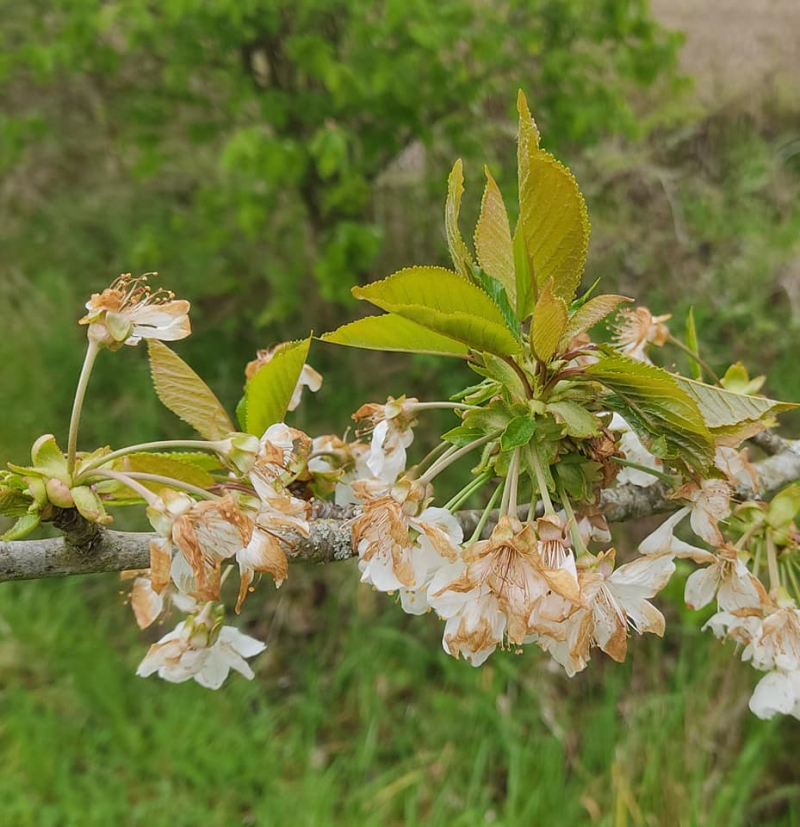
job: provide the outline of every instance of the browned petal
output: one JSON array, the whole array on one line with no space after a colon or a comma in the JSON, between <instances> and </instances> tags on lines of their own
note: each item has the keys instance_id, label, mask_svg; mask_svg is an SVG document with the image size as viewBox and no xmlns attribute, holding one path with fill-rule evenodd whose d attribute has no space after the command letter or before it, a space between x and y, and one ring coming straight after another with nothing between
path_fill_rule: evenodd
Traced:
<instances>
[{"instance_id":1,"label":"browned petal","mask_svg":"<svg viewBox=\"0 0 800 827\"><path fill-rule=\"evenodd\" d=\"M445 532L433 525L421 522L420 526L436 551L444 558L453 561L457 559L459 555L458 549L450 538Z\"/></svg>"},{"instance_id":2,"label":"browned petal","mask_svg":"<svg viewBox=\"0 0 800 827\"><path fill-rule=\"evenodd\" d=\"M143 629L151 625L161 613L163 606L163 600L157 592L153 589L149 580L143 577L138 577L134 582L131 594L131 605L138 626Z\"/></svg>"},{"instance_id":3,"label":"browned petal","mask_svg":"<svg viewBox=\"0 0 800 827\"><path fill-rule=\"evenodd\" d=\"M472 628L468 627L466 620L462 618L455 633L445 636L445 642L452 656L458 659L462 648L476 653L501 643L495 636L488 620L482 619Z\"/></svg>"},{"instance_id":4,"label":"browned petal","mask_svg":"<svg viewBox=\"0 0 800 827\"><path fill-rule=\"evenodd\" d=\"M151 540L149 545L150 551L150 580L153 591L160 594L168 584L170 580L170 573L172 558L172 542L164 537L159 539Z\"/></svg>"},{"instance_id":5,"label":"browned petal","mask_svg":"<svg viewBox=\"0 0 800 827\"><path fill-rule=\"evenodd\" d=\"M617 662L624 662L627 652L627 627L620 618L615 624L615 628L608 641L600 647L604 652Z\"/></svg>"},{"instance_id":6,"label":"browned petal","mask_svg":"<svg viewBox=\"0 0 800 827\"><path fill-rule=\"evenodd\" d=\"M241 607L249 592L249 588L254 578L254 571L249 568L240 569L240 587L235 608L236 615L240 613Z\"/></svg>"}]
</instances>

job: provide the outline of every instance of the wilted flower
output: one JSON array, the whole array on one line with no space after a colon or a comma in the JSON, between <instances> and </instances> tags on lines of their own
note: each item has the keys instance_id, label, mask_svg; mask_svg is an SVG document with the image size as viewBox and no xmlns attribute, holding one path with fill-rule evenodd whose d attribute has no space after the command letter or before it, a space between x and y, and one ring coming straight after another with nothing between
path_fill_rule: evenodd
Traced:
<instances>
[{"instance_id":1,"label":"wilted flower","mask_svg":"<svg viewBox=\"0 0 800 827\"><path fill-rule=\"evenodd\" d=\"M308 364L304 364L288 405L288 411L294 411L299 405L302 399L303 388L308 387L310 391L317 392L322 386L322 376ZM256 373L273 359L276 354L283 348L286 343L282 343L271 348L258 350L255 359L248 363L245 370L246 381L250 381Z\"/></svg>"},{"instance_id":2,"label":"wilted flower","mask_svg":"<svg viewBox=\"0 0 800 827\"><path fill-rule=\"evenodd\" d=\"M257 477L267 480L270 484L275 483L285 487L295 480L305 471L311 449L311 440L308 435L283 423L275 423L268 428L261 438L261 447L250 479Z\"/></svg>"},{"instance_id":3,"label":"wilted flower","mask_svg":"<svg viewBox=\"0 0 800 827\"><path fill-rule=\"evenodd\" d=\"M717 448L715 456L715 466L725 474L730 484L737 487L742 486L747 487L753 490L758 490L759 484L758 472L748 460L748 452L746 448L740 451L730 447L721 446Z\"/></svg>"},{"instance_id":4,"label":"wilted flower","mask_svg":"<svg viewBox=\"0 0 800 827\"><path fill-rule=\"evenodd\" d=\"M724 544L715 554L698 552L692 555L697 562L710 562L709 566L699 569L691 574L687 580L685 590L685 602L692 609L698 610L709 604L716 594L719 610L730 612L738 612L749 609L760 609L768 600L766 591L761 583L749 570L734 547Z\"/></svg>"},{"instance_id":5,"label":"wilted flower","mask_svg":"<svg viewBox=\"0 0 800 827\"><path fill-rule=\"evenodd\" d=\"M242 633L233 627L222 626L222 607L208 602L198 614L189 617L151 647L137 669L137 675L145 677L157 672L160 677L170 682L179 683L191 679L208 689L219 689L232 668L250 680L255 676L245 659L257 655L267 647L264 643Z\"/></svg>"},{"instance_id":6,"label":"wilted flower","mask_svg":"<svg viewBox=\"0 0 800 827\"><path fill-rule=\"evenodd\" d=\"M153 292L147 283L147 274L134 278L129 274L123 274L100 294L94 294L86 304L87 314L80 320L80 324L88 325L88 337L100 346L113 350L119 349L123 345L136 345L144 338L172 341L185 338L191 331L188 315L190 304L184 300L175 300L173 293L160 289Z\"/></svg>"},{"instance_id":7,"label":"wilted flower","mask_svg":"<svg viewBox=\"0 0 800 827\"><path fill-rule=\"evenodd\" d=\"M730 487L724 481L713 479L703 480L700 485L689 483L683 486L674 493L672 497L691 501L692 505L679 509L640 544L639 551L644 554L671 553L677 556L694 557L698 550L702 561L704 552L696 547L674 537L674 531L678 523L689 514L692 531L712 546L722 546L724 540L717 523L730 515Z\"/></svg>"},{"instance_id":8,"label":"wilted flower","mask_svg":"<svg viewBox=\"0 0 800 827\"><path fill-rule=\"evenodd\" d=\"M648 345L662 346L669 339L669 331L664 323L671 318L671 314L654 317L645 306L620 311L618 324L615 331L615 341L618 348L622 353L634 359L645 362L650 362L646 352Z\"/></svg>"},{"instance_id":9,"label":"wilted flower","mask_svg":"<svg viewBox=\"0 0 800 827\"><path fill-rule=\"evenodd\" d=\"M220 561L234 556L250 541L252 521L239 507L230 494L215 500L196 502L186 495L165 489L160 494L157 502L147 508L148 518L160 537L150 542L152 588L160 594L173 574L173 544L177 547L190 567L195 581L191 594L201 600L212 600L219 596ZM186 581L182 579L180 586L185 589Z\"/></svg>"},{"instance_id":10,"label":"wilted flower","mask_svg":"<svg viewBox=\"0 0 800 827\"><path fill-rule=\"evenodd\" d=\"M406 449L413 441L414 407L418 402L417 398L407 399L403 396L396 400L390 397L385 405L370 403L364 405L353 414L353 420L368 423L368 428L360 427L359 434L372 429L372 440L367 465L374 476L392 484L406 467L407 458Z\"/></svg>"}]
</instances>

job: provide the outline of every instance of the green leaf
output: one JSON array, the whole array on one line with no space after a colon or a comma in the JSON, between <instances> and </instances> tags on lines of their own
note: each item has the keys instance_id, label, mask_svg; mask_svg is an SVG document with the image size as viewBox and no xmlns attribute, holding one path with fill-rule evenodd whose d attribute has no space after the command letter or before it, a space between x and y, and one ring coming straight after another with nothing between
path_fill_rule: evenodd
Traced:
<instances>
[{"instance_id":1,"label":"green leaf","mask_svg":"<svg viewBox=\"0 0 800 827\"><path fill-rule=\"evenodd\" d=\"M798 404L775 401L765 397L744 395L727 389L709 385L675 375L676 381L697 405L708 428L727 444L735 444L760 430L759 423L781 412L796 408Z\"/></svg>"},{"instance_id":2,"label":"green leaf","mask_svg":"<svg viewBox=\"0 0 800 827\"><path fill-rule=\"evenodd\" d=\"M136 472L160 475L205 489L215 484L215 479L209 472L191 462L172 457L168 454L156 454L141 452L128 455L120 460L122 470L128 470ZM151 490L157 491L166 486L162 483L157 483L142 481L143 485Z\"/></svg>"},{"instance_id":3,"label":"green leaf","mask_svg":"<svg viewBox=\"0 0 800 827\"><path fill-rule=\"evenodd\" d=\"M800 510L800 484L793 483L780 491L771 501L767 514L767 521L770 527L779 530L786 530L791 522L795 520Z\"/></svg>"},{"instance_id":4,"label":"green leaf","mask_svg":"<svg viewBox=\"0 0 800 827\"><path fill-rule=\"evenodd\" d=\"M563 299L553 294L553 283L551 279L546 284L537 301L533 316L531 332L531 343L534 353L541 362L548 363L553 356L566 327L568 319L568 310L567 305Z\"/></svg>"},{"instance_id":5,"label":"green leaf","mask_svg":"<svg viewBox=\"0 0 800 827\"><path fill-rule=\"evenodd\" d=\"M527 319L533 311L535 301L534 286L534 280L532 275L526 241L520 224L518 222L513 239L516 293L516 309L518 318L523 321Z\"/></svg>"},{"instance_id":6,"label":"green leaf","mask_svg":"<svg viewBox=\"0 0 800 827\"><path fill-rule=\"evenodd\" d=\"M481 208L475 231L474 242L479 265L483 271L502 285L512 306L516 306L516 289L514 253L509 221L501 192L486 166L485 173L487 181L482 199Z\"/></svg>"},{"instance_id":7,"label":"green leaf","mask_svg":"<svg viewBox=\"0 0 800 827\"><path fill-rule=\"evenodd\" d=\"M55 437L49 433L38 438L33 445L31 451L32 464L36 470L46 476L53 477L69 485L71 481L67 468L67 459L58 446Z\"/></svg>"},{"instance_id":8,"label":"green leaf","mask_svg":"<svg viewBox=\"0 0 800 827\"><path fill-rule=\"evenodd\" d=\"M445 227L447 240L450 253L456 271L468 280L472 281L473 259L461 235L458 223L461 200L464 190L463 163L459 158L455 163L448 178L448 190L445 208Z\"/></svg>"},{"instance_id":9,"label":"green leaf","mask_svg":"<svg viewBox=\"0 0 800 827\"><path fill-rule=\"evenodd\" d=\"M245 390L245 406L246 432L261 437L270 425L283 421L308 353L311 338L288 344L279 350L267 364L263 365L247 384Z\"/></svg>"},{"instance_id":10,"label":"green leaf","mask_svg":"<svg viewBox=\"0 0 800 827\"><path fill-rule=\"evenodd\" d=\"M477 428L471 428L460 425L448 431L441 436L442 440L449 442L458 447L462 447L473 442L478 439L484 436L485 432L481 429Z\"/></svg>"},{"instance_id":11,"label":"green leaf","mask_svg":"<svg viewBox=\"0 0 800 827\"><path fill-rule=\"evenodd\" d=\"M546 410L554 415L556 420L564 424L568 435L578 438L588 438L596 435L600 427L596 416L578 403L571 401L560 401L547 404Z\"/></svg>"},{"instance_id":12,"label":"green leaf","mask_svg":"<svg viewBox=\"0 0 800 827\"><path fill-rule=\"evenodd\" d=\"M690 307L686 322L685 342L687 347L695 356L699 356L699 346L693 310L694 309ZM698 360L690 358L690 369L692 376L695 380L702 380L702 368Z\"/></svg>"},{"instance_id":13,"label":"green leaf","mask_svg":"<svg viewBox=\"0 0 800 827\"><path fill-rule=\"evenodd\" d=\"M565 330L559 343L559 349L564 350L574 338L592 327L615 310L620 303L633 300L623 296L614 294L606 294L590 299L575 311L569 319Z\"/></svg>"},{"instance_id":14,"label":"green leaf","mask_svg":"<svg viewBox=\"0 0 800 827\"><path fill-rule=\"evenodd\" d=\"M0 540L7 541L19 540L31 533L40 523L40 517L38 513L27 514L19 518L12 527L1 536Z\"/></svg>"},{"instance_id":15,"label":"green leaf","mask_svg":"<svg viewBox=\"0 0 800 827\"><path fill-rule=\"evenodd\" d=\"M668 452L668 457L674 459L681 458L689 465L699 470L705 470L712 462L715 450L714 438L706 425L697 403L678 382L678 378L659 368L622 356L615 356L602 359L587 368L584 375L599 382L617 395L608 397L604 400L609 407L620 412L639 434L648 442L663 436Z\"/></svg>"},{"instance_id":16,"label":"green leaf","mask_svg":"<svg viewBox=\"0 0 800 827\"><path fill-rule=\"evenodd\" d=\"M467 346L450 338L441 335L392 312L384 315L370 316L345 325L321 337L322 341L353 347L389 351L423 353L452 356L464 358L470 352Z\"/></svg>"},{"instance_id":17,"label":"green leaf","mask_svg":"<svg viewBox=\"0 0 800 827\"><path fill-rule=\"evenodd\" d=\"M520 116L520 128L518 150L518 174L520 219L533 269L532 275L540 287L553 277L555 293L570 303L580 282L588 248L589 224L585 202L573 175L551 155L538 147L538 133L529 112L523 94L518 101Z\"/></svg>"},{"instance_id":18,"label":"green leaf","mask_svg":"<svg viewBox=\"0 0 800 827\"><path fill-rule=\"evenodd\" d=\"M31 498L18 489L4 489L0 491L0 515L8 517L20 517L26 514L32 502Z\"/></svg>"},{"instance_id":19,"label":"green leaf","mask_svg":"<svg viewBox=\"0 0 800 827\"><path fill-rule=\"evenodd\" d=\"M151 338L148 343L151 371L156 393L163 404L205 438L211 440L219 439L236 429L216 396L197 374L176 354L160 341Z\"/></svg>"},{"instance_id":20,"label":"green leaf","mask_svg":"<svg viewBox=\"0 0 800 827\"><path fill-rule=\"evenodd\" d=\"M473 371L497 382L513 396L522 399L526 399L526 390L517 372L504 360L491 354L483 353L483 365L473 364L469 365Z\"/></svg>"},{"instance_id":21,"label":"green leaf","mask_svg":"<svg viewBox=\"0 0 800 827\"><path fill-rule=\"evenodd\" d=\"M385 279L362 287L353 288L353 296L367 300L384 310L395 313L477 350L506 355L519 352L519 344L508 328L502 312L487 294L477 286L461 278L457 273L443 268L425 266L404 269Z\"/></svg>"},{"instance_id":22,"label":"green leaf","mask_svg":"<svg viewBox=\"0 0 800 827\"><path fill-rule=\"evenodd\" d=\"M534 418L527 416L520 416L511 420L506 427L501 437L501 446L502 450L507 451L528 444L533 436L536 429L536 422Z\"/></svg>"},{"instance_id":23,"label":"green leaf","mask_svg":"<svg viewBox=\"0 0 800 827\"><path fill-rule=\"evenodd\" d=\"M725 389L737 393L748 395L758 394L766 379L765 375L759 376L751 380L745 366L740 362L736 362L729 367L723 377L721 378L720 383Z\"/></svg>"},{"instance_id":24,"label":"green leaf","mask_svg":"<svg viewBox=\"0 0 800 827\"><path fill-rule=\"evenodd\" d=\"M508 328L517 339L521 339L521 324L510 302L503 285L496 279L476 267L473 272L476 281L492 299L496 303L502 314Z\"/></svg>"}]
</instances>

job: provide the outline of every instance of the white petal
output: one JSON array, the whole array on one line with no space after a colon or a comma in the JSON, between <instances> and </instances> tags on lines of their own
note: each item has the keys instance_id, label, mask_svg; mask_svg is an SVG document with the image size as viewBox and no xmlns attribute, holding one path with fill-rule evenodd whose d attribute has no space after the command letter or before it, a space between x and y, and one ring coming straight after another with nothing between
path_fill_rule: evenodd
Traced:
<instances>
[{"instance_id":1,"label":"white petal","mask_svg":"<svg viewBox=\"0 0 800 827\"><path fill-rule=\"evenodd\" d=\"M223 626L220 632L218 640L235 651L241 656L245 658L249 658L259 654L267 648L266 644L259 640L250 636L244 634L234 627L228 626Z\"/></svg>"},{"instance_id":2,"label":"white petal","mask_svg":"<svg viewBox=\"0 0 800 827\"><path fill-rule=\"evenodd\" d=\"M790 674L774 671L767 674L757 685L749 702L749 709L761 719L771 718L776 714L790 714L800 698L800 674L796 673Z\"/></svg>"},{"instance_id":3,"label":"white petal","mask_svg":"<svg viewBox=\"0 0 800 827\"><path fill-rule=\"evenodd\" d=\"M676 526L690 511L689 507L684 507L673 514L639 545L639 552L643 554L656 554L672 552L675 541L674 536L674 530Z\"/></svg>"},{"instance_id":4,"label":"white petal","mask_svg":"<svg viewBox=\"0 0 800 827\"><path fill-rule=\"evenodd\" d=\"M684 598L686 605L695 610L699 610L710 603L716 592L720 574L718 565L713 564L707 567L696 570L687 579Z\"/></svg>"}]
</instances>

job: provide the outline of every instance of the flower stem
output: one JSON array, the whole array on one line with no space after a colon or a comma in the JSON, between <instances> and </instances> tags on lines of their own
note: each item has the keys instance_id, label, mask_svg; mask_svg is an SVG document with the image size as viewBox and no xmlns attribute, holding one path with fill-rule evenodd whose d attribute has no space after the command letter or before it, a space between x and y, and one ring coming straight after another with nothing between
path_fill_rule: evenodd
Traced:
<instances>
[{"instance_id":1,"label":"flower stem","mask_svg":"<svg viewBox=\"0 0 800 827\"><path fill-rule=\"evenodd\" d=\"M720 379L708 364L697 354L686 345L674 336L670 334L668 340L673 345L677 347L698 364L700 367L706 371L716 384L720 384Z\"/></svg>"},{"instance_id":2,"label":"flower stem","mask_svg":"<svg viewBox=\"0 0 800 827\"><path fill-rule=\"evenodd\" d=\"M141 442L137 445L129 445L125 448L120 448L101 457L97 457L82 465L78 472L78 478L85 476L88 472L101 467L107 463L130 454L137 454L142 451L149 451L160 448L196 448L200 450L218 452L221 442L210 442L204 439L165 439L158 442Z\"/></svg>"},{"instance_id":3,"label":"flower stem","mask_svg":"<svg viewBox=\"0 0 800 827\"><path fill-rule=\"evenodd\" d=\"M625 467L629 467L642 472L653 476L670 485L674 484L674 478L670 475L652 468L624 459L620 457L612 456L611 459L618 464Z\"/></svg>"},{"instance_id":4,"label":"flower stem","mask_svg":"<svg viewBox=\"0 0 800 827\"><path fill-rule=\"evenodd\" d=\"M516 517L517 511L517 505L520 463L521 461L520 449L516 448L513 454L509 471L509 493L506 513L510 513Z\"/></svg>"},{"instance_id":5,"label":"flower stem","mask_svg":"<svg viewBox=\"0 0 800 827\"><path fill-rule=\"evenodd\" d=\"M435 463L431 467L420 479L420 482L427 483L431 482L433 478L450 465L473 450L499 437L503 430L497 430L473 441L458 449L452 453L448 452Z\"/></svg>"},{"instance_id":6,"label":"flower stem","mask_svg":"<svg viewBox=\"0 0 800 827\"><path fill-rule=\"evenodd\" d=\"M137 480L160 483L168 487L179 489L206 499L218 499L215 495L197 486L162 475L131 471L123 473L105 470L96 470L94 476L118 479L126 485ZM136 489L130 486L139 493L143 490L148 491L145 487L137 485Z\"/></svg>"},{"instance_id":7,"label":"flower stem","mask_svg":"<svg viewBox=\"0 0 800 827\"><path fill-rule=\"evenodd\" d=\"M577 553L576 556L584 556L590 553L578 528L577 519L563 484L559 482L558 487L559 498L568 520L571 535L574 547Z\"/></svg>"},{"instance_id":8,"label":"flower stem","mask_svg":"<svg viewBox=\"0 0 800 827\"><path fill-rule=\"evenodd\" d=\"M767 555L770 590L770 596L774 598L778 595L781 585L775 546L773 536L771 530L767 529L766 533Z\"/></svg>"},{"instance_id":9,"label":"flower stem","mask_svg":"<svg viewBox=\"0 0 800 827\"><path fill-rule=\"evenodd\" d=\"M480 489L492 476L492 472L488 469L471 481L454 496L444 507L450 511L454 511L461 507L471 495Z\"/></svg>"},{"instance_id":10,"label":"flower stem","mask_svg":"<svg viewBox=\"0 0 800 827\"><path fill-rule=\"evenodd\" d=\"M475 530L465 545L470 545L478 540L485 526L491 512L494 507L501 492L505 489L506 485L505 481L501 481L493 493L483 512Z\"/></svg>"},{"instance_id":11,"label":"flower stem","mask_svg":"<svg viewBox=\"0 0 800 827\"><path fill-rule=\"evenodd\" d=\"M460 410L477 410L478 406L461 403L446 401L436 401L432 402L427 402L417 403L407 406L410 411L443 409Z\"/></svg>"},{"instance_id":12,"label":"flower stem","mask_svg":"<svg viewBox=\"0 0 800 827\"><path fill-rule=\"evenodd\" d=\"M97 457L81 465L78 475L79 478L95 468L101 467L111 461L130 454L163 448L194 448L202 450L217 451L221 443L202 440L165 440L138 444L115 450L103 456Z\"/></svg>"},{"instance_id":13,"label":"flower stem","mask_svg":"<svg viewBox=\"0 0 800 827\"><path fill-rule=\"evenodd\" d=\"M108 471L98 471L95 476L115 480L122 483L127 487L139 494L149 505L153 505L158 498L155 494L142 485L137 482L128 475L120 472Z\"/></svg>"},{"instance_id":14,"label":"flower stem","mask_svg":"<svg viewBox=\"0 0 800 827\"><path fill-rule=\"evenodd\" d=\"M457 450L457 446L451 445L441 440L436 446L417 463L406 471L406 476L411 478L429 463L432 463L441 454L442 458L451 454Z\"/></svg>"},{"instance_id":15,"label":"flower stem","mask_svg":"<svg viewBox=\"0 0 800 827\"><path fill-rule=\"evenodd\" d=\"M542 463L537 451L535 449L530 451L531 460L536 476L539 493L543 503L545 515L554 515L555 511L548 491L546 479Z\"/></svg>"},{"instance_id":16,"label":"flower stem","mask_svg":"<svg viewBox=\"0 0 800 827\"><path fill-rule=\"evenodd\" d=\"M90 339L88 344L75 395L71 415L68 440L67 459L68 474L74 471L78 436L81 413L89 380L99 349L98 345Z\"/></svg>"}]
</instances>

